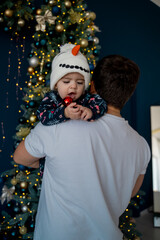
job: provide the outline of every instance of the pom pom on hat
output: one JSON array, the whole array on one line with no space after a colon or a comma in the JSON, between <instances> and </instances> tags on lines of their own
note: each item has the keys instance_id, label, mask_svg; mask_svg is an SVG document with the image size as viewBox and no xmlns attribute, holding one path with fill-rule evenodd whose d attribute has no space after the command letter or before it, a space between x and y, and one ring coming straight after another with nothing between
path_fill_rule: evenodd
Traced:
<instances>
[{"instance_id":1,"label":"pom pom on hat","mask_svg":"<svg viewBox=\"0 0 160 240\"><path fill-rule=\"evenodd\" d=\"M90 70L89 65L85 56L79 51L80 49L80 45L66 44L60 47L60 53L54 57L53 61L52 62L52 70L50 78L50 89L53 90L54 90L55 84L65 75L69 73L77 72L83 75L84 76L85 84L85 88L86 90L89 86L90 78Z\"/></svg>"}]
</instances>

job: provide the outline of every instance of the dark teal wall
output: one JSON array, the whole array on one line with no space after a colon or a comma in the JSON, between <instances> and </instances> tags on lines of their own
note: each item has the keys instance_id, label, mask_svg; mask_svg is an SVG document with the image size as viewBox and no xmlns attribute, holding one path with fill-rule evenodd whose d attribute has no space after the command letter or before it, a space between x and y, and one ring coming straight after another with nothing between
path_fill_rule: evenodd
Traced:
<instances>
[{"instance_id":1,"label":"dark teal wall","mask_svg":"<svg viewBox=\"0 0 160 240\"><path fill-rule=\"evenodd\" d=\"M91 10L95 12L97 16L95 23L101 29L101 33L96 34L100 40L100 44L102 48L100 58L109 54L120 54L132 59L139 65L141 72L140 80L135 93L125 107L122 113L123 115L129 122L147 141L150 145L150 106L154 104L160 104L160 93L159 95L160 84L160 8L148 0L136 0L132 1L124 0L98 0L100 1L87 0L88 10ZM13 142L12 137L15 133L15 129L18 124L18 109L21 101L16 101L15 86L14 84L6 84L5 79L7 73L8 57L8 50L10 46L10 42L6 34L0 32L0 50L1 54L0 63L0 80L1 84L0 91L0 122L4 121L5 127L6 140L3 144L2 152L0 154L0 170L3 171L9 168L9 157L8 157L13 150ZM150 162L142 189L146 192L145 207L146 207L152 204L152 173L151 162ZM6 91L9 92L10 109L6 110L3 103L6 98ZM23 85L23 78L24 80L27 67L27 60L22 69L23 71L21 81L21 85ZM29 38L26 42L26 45L29 49L30 42ZM17 56L15 52L15 58L11 59L13 64L16 60ZM14 76L13 71L11 76ZM1 135L0 136L0 140L2 140Z\"/></svg>"}]
</instances>

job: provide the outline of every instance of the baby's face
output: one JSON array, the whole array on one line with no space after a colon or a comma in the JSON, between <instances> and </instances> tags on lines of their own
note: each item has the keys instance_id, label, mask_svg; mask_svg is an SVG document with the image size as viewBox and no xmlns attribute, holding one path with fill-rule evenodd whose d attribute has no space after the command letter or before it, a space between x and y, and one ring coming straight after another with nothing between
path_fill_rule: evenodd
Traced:
<instances>
[{"instance_id":1,"label":"baby's face","mask_svg":"<svg viewBox=\"0 0 160 240\"><path fill-rule=\"evenodd\" d=\"M69 96L70 97L75 101L76 100L84 93L85 87L85 83L84 76L79 73L75 72L73 73L71 73L67 74L60 79L57 83L55 87L57 90L61 98L64 99L64 98Z\"/></svg>"}]
</instances>

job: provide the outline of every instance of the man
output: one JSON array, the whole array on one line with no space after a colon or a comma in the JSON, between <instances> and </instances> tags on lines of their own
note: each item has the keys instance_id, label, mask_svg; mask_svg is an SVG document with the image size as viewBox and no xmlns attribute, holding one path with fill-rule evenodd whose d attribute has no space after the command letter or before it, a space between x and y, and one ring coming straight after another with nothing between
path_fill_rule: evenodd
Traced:
<instances>
[{"instance_id":1,"label":"man","mask_svg":"<svg viewBox=\"0 0 160 240\"><path fill-rule=\"evenodd\" d=\"M36 168L39 166L39 158L46 157L45 167L41 193L36 220L36 224L34 236L34 240L107 240L118 240L122 239L122 234L118 227L119 217L125 210L131 197L135 195L141 186L150 157L150 151L147 143L137 132L130 127L127 121L121 116L120 112L122 108L134 92L139 78L139 68L135 63L124 57L116 55L112 55L102 59L98 64L94 71L93 79L96 91L108 103L108 110L106 114L95 122L87 122L79 120L71 120L62 124L51 126L44 126L40 123L34 128L24 141L20 143L14 154L14 159L17 163Z\"/></svg>"}]
</instances>

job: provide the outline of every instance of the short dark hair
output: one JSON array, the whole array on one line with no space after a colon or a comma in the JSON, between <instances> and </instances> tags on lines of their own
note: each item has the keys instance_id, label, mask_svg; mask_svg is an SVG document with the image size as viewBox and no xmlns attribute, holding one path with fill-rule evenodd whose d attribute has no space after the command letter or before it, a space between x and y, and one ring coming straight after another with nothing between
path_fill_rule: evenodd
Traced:
<instances>
[{"instance_id":1,"label":"short dark hair","mask_svg":"<svg viewBox=\"0 0 160 240\"><path fill-rule=\"evenodd\" d=\"M107 104L111 105L119 109L122 109L125 104L129 99L133 93L136 87L139 78L140 72L139 68L137 64L131 60L125 57L118 55L110 55L101 59L98 63L94 70L94 72L92 78L95 88L96 92L107 102Z\"/></svg>"}]
</instances>

